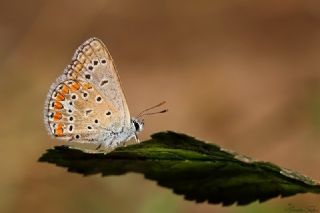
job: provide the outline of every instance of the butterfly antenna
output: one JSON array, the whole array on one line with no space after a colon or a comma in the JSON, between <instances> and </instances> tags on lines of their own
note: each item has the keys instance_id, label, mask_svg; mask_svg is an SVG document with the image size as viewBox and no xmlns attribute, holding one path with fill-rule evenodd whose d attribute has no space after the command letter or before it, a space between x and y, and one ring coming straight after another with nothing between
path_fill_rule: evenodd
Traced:
<instances>
[{"instance_id":1,"label":"butterfly antenna","mask_svg":"<svg viewBox=\"0 0 320 213\"><path fill-rule=\"evenodd\" d=\"M163 113L168 112L168 109L164 109L166 110L158 111L159 112L146 113L138 116L137 118L147 115L151 115Z\"/></svg>"},{"instance_id":2,"label":"butterfly antenna","mask_svg":"<svg viewBox=\"0 0 320 213\"><path fill-rule=\"evenodd\" d=\"M156 105L146 109L139 113L140 114L136 117L140 117L142 115L144 115L142 114L148 111L158 107L161 106L167 102L163 101L162 102Z\"/></svg>"},{"instance_id":3,"label":"butterfly antenna","mask_svg":"<svg viewBox=\"0 0 320 213\"><path fill-rule=\"evenodd\" d=\"M162 110L157 112L147 113L149 111L153 109L161 106L165 104L167 102L165 101L162 102L152 107L146 109L141 112L137 115L137 118L147 115L151 115L155 114L164 113L168 111L168 109Z\"/></svg>"}]
</instances>

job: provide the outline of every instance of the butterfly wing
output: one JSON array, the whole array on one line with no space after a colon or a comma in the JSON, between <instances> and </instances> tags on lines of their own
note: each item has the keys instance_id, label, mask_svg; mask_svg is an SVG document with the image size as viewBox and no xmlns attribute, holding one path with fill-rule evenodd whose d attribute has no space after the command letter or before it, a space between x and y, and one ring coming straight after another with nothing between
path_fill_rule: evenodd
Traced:
<instances>
[{"instance_id":1,"label":"butterfly wing","mask_svg":"<svg viewBox=\"0 0 320 213\"><path fill-rule=\"evenodd\" d=\"M125 127L130 126L130 115L124 94L121 85L120 80L111 56L103 42L96 38L91 38L82 44L76 51L71 64L67 66L63 74L52 87L47 98L45 114L45 121L50 134L62 139L81 141L81 142L100 141L102 132L119 132Z\"/></svg>"}]
</instances>

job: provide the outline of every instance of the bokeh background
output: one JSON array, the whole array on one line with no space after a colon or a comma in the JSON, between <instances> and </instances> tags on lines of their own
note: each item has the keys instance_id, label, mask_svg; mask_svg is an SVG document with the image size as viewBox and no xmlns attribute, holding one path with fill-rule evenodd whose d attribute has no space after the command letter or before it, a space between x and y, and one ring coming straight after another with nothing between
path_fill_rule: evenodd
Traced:
<instances>
[{"instance_id":1,"label":"bokeh background","mask_svg":"<svg viewBox=\"0 0 320 213\"><path fill-rule=\"evenodd\" d=\"M245 207L223 207L219 205L199 204L187 201L137 174L102 178L98 176L83 177L77 174L67 173L64 169L36 161L45 150L59 143L48 136L43 124L43 106L49 87L70 61L74 51L82 42L92 36L98 37L106 43L117 65L132 115L165 99L168 103L169 113L148 118L141 139L148 139L153 132L171 130L186 133L261 160L270 161L285 167L299 171L316 179L320 179L320 29L320 3L316 1L297 0L283 1L248 1L244 0L230 1L184 1L168 0L162 1L136 0L48 1L32 0L28 1L2 0L0 4L0 129L1 137L0 160L0 212L181 212L287 212L288 205L305 208L312 205L320 209L320 195L306 194L284 199L277 198L262 204L255 203Z\"/></svg>"}]
</instances>

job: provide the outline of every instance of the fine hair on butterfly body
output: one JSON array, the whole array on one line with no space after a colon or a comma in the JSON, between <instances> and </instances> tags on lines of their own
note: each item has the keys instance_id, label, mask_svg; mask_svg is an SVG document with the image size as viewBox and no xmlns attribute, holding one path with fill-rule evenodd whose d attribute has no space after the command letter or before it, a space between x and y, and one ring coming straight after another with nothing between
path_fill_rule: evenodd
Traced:
<instances>
[{"instance_id":1,"label":"fine hair on butterfly body","mask_svg":"<svg viewBox=\"0 0 320 213\"><path fill-rule=\"evenodd\" d=\"M49 134L56 138L71 142L97 144L98 148L103 147L108 149L112 149L120 145L133 138L138 142L137 133L143 130L144 123L142 117L148 115L165 112L168 110L163 110L158 112L148 113L148 111L164 104L164 102L143 111L135 118L131 118L119 77L111 55L102 41L97 38L91 38L86 41L76 50L71 63L65 68L64 72L51 87L46 100L44 114L44 121Z\"/></svg>"}]
</instances>

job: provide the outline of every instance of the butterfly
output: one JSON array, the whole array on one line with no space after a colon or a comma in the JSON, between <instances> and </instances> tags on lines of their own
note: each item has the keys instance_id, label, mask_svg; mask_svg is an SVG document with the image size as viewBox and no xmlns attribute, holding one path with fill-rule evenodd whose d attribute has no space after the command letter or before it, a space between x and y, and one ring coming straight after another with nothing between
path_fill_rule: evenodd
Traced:
<instances>
[{"instance_id":1,"label":"butterfly","mask_svg":"<svg viewBox=\"0 0 320 213\"><path fill-rule=\"evenodd\" d=\"M136 118L131 118L125 96L120 81L119 76L111 56L103 42L97 38L90 38L81 45L75 52L71 62L65 69L62 75L52 85L47 96L44 113L44 121L49 134L57 138L71 142L88 143L98 144L97 150L102 146L109 148L114 148L127 141L133 138L139 143L137 134L143 130L144 122L141 118L145 115L167 112L167 110L152 113L148 113L148 111L164 104L164 101L155 106L142 111Z\"/></svg>"}]
</instances>

